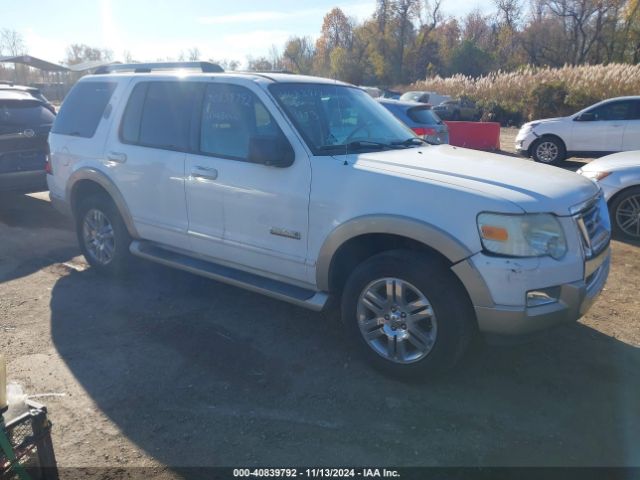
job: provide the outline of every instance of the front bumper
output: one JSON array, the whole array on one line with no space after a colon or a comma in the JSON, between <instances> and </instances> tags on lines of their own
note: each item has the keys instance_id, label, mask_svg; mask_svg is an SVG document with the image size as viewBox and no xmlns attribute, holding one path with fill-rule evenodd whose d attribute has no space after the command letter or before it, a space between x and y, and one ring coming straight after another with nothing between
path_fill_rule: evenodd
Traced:
<instances>
[{"instance_id":1,"label":"front bumper","mask_svg":"<svg viewBox=\"0 0 640 480\"><path fill-rule=\"evenodd\" d=\"M523 156L527 156L531 155L529 151L532 144L538 137L531 131L525 134L519 132L515 140L515 149L517 153Z\"/></svg>"},{"instance_id":2,"label":"front bumper","mask_svg":"<svg viewBox=\"0 0 640 480\"><path fill-rule=\"evenodd\" d=\"M595 258L587 262L585 266L585 279L560 285L558 299L553 303L532 307L520 306L516 307L510 306L475 307L479 330L486 334L509 335L519 335L528 334L548 328L555 325L574 322L586 314L605 285L609 273L611 257L610 249L608 248Z\"/></svg>"}]
</instances>

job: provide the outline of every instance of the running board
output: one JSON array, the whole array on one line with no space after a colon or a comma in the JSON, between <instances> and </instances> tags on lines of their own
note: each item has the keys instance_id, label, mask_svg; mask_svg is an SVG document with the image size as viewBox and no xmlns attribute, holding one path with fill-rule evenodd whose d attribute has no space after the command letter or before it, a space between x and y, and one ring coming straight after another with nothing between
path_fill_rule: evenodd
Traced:
<instances>
[{"instance_id":1,"label":"running board","mask_svg":"<svg viewBox=\"0 0 640 480\"><path fill-rule=\"evenodd\" d=\"M327 303L328 299L327 294L295 286L282 282L214 263L175 252L145 241L134 240L130 246L130 250L133 255L172 267L265 295L316 311L321 311Z\"/></svg>"}]
</instances>

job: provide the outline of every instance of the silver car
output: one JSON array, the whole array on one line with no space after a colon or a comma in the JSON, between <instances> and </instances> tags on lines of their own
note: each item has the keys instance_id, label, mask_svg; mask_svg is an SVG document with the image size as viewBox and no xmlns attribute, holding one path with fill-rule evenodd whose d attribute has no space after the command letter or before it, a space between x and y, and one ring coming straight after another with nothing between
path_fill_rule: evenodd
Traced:
<instances>
[{"instance_id":1,"label":"silver car","mask_svg":"<svg viewBox=\"0 0 640 480\"><path fill-rule=\"evenodd\" d=\"M447 126L432 109L430 105L414 102L402 101L382 98L377 100L397 118L414 131L416 135L433 144L449 144L449 135Z\"/></svg>"},{"instance_id":2,"label":"silver car","mask_svg":"<svg viewBox=\"0 0 640 480\"><path fill-rule=\"evenodd\" d=\"M631 240L640 241L640 151L636 150L609 155L590 162L577 172L595 181L601 186L608 204L614 233Z\"/></svg>"}]
</instances>

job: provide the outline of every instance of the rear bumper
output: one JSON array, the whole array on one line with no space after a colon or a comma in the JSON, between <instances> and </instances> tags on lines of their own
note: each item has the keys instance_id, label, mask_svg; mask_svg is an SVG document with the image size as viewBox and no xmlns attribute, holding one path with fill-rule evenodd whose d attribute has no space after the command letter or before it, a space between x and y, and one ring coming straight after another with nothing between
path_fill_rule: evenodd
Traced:
<instances>
[{"instance_id":1,"label":"rear bumper","mask_svg":"<svg viewBox=\"0 0 640 480\"><path fill-rule=\"evenodd\" d=\"M44 191L48 190L46 179L46 172L37 170L36 171L16 172L0 174L0 191L4 192L8 191L13 192L28 193Z\"/></svg>"},{"instance_id":2,"label":"rear bumper","mask_svg":"<svg viewBox=\"0 0 640 480\"><path fill-rule=\"evenodd\" d=\"M559 324L575 322L589 310L604 287L609 273L610 265L610 250L608 249L587 264L586 279L558 286L561 290L556 302L544 305L531 307L516 307L496 305L492 307L475 307L478 324L480 331L488 334L509 336L530 334Z\"/></svg>"}]
</instances>

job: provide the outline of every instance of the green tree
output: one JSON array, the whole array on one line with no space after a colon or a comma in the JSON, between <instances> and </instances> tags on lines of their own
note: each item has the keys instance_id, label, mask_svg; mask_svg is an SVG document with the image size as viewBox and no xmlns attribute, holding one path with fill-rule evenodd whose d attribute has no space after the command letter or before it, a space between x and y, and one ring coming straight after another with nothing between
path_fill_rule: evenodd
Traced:
<instances>
[{"instance_id":1,"label":"green tree","mask_svg":"<svg viewBox=\"0 0 640 480\"><path fill-rule=\"evenodd\" d=\"M487 52L479 48L471 40L464 40L452 53L449 68L449 73L454 75L458 73L473 77L478 77L489 73L493 68L493 57Z\"/></svg>"}]
</instances>

